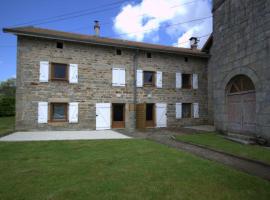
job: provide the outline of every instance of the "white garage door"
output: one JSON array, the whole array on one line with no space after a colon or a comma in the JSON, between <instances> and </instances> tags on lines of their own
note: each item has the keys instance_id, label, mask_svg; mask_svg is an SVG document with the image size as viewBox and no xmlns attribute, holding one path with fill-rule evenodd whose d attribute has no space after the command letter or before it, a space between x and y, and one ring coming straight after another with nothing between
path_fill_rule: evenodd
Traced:
<instances>
[{"instance_id":1,"label":"white garage door","mask_svg":"<svg viewBox=\"0 0 270 200\"><path fill-rule=\"evenodd\" d=\"M100 130L111 129L111 104L109 103L97 103L96 106L96 130Z\"/></svg>"}]
</instances>

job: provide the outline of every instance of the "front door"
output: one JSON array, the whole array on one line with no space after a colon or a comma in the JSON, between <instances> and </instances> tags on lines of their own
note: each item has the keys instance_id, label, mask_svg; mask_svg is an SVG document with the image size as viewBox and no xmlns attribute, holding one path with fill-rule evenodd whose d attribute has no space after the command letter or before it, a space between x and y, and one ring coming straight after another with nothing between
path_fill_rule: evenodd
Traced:
<instances>
[{"instance_id":1,"label":"front door","mask_svg":"<svg viewBox=\"0 0 270 200\"><path fill-rule=\"evenodd\" d=\"M124 128L125 126L125 104L121 104L115 103L117 104L112 104L112 128Z\"/></svg>"},{"instance_id":2,"label":"front door","mask_svg":"<svg viewBox=\"0 0 270 200\"><path fill-rule=\"evenodd\" d=\"M111 127L111 104L109 103L97 103L96 106L96 130L101 130L110 129Z\"/></svg>"},{"instance_id":3,"label":"front door","mask_svg":"<svg viewBox=\"0 0 270 200\"><path fill-rule=\"evenodd\" d=\"M167 127L167 105L164 103L156 103L156 127Z\"/></svg>"}]
</instances>

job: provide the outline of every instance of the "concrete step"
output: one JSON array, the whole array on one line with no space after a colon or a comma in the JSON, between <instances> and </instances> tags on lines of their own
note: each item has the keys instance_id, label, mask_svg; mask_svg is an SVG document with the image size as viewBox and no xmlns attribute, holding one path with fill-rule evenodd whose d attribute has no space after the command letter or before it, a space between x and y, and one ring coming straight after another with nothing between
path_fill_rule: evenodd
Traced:
<instances>
[{"instance_id":1,"label":"concrete step","mask_svg":"<svg viewBox=\"0 0 270 200\"><path fill-rule=\"evenodd\" d=\"M256 144L256 141L254 137L252 136L240 134L234 133L227 133L227 135L222 137L224 137L224 138L229 140L232 141L243 144Z\"/></svg>"},{"instance_id":2,"label":"concrete step","mask_svg":"<svg viewBox=\"0 0 270 200\"><path fill-rule=\"evenodd\" d=\"M235 142L243 144L255 144L255 142L254 141L250 141L237 138L232 137L224 136L225 139Z\"/></svg>"},{"instance_id":3,"label":"concrete step","mask_svg":"<svg viewBox=\"0 0 270 200\"><path fill-rule=\"evenodd\" d=\"M226 135L229 137L240 139L245 140L253 140L256 138L254 136L241 134L236 133L232 133L228 132Z\"/></svg>"}]
</instances>

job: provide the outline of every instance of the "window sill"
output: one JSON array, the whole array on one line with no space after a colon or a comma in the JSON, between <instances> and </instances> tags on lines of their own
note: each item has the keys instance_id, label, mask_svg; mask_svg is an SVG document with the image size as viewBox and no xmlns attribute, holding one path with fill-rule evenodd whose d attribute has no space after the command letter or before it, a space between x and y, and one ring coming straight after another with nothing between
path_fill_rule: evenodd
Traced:
<instances>
[{"instance_id":1,"label":"window sill","mask_svg":"<svg viewBox=\"0 0 270 200\"><path fill-rule=\"evenodd\" d=\"M147 85L143 85L143 87L153 88L157 88L156 87L155 85L149 85L151 84Z\"/></svg>"},{"instance_id":2,"label":"window sill","mask_svg":"<svg viewBox=\"0 0 270 200\"><path fill-rule=\"evenodd\" d=\"M70 82L66 79L50 79L51 82Z\"/></svg>"},{"instance_id":3,"label":"window sill","mask_svg":"<svg viewBox=\"0 0 270 200\"><path fill-rule=\"evenodd\" d=\"M62 127L67 125L70 124L66 121L67 122L48 122L48 125L55 127Z\"/></svg>"},{"instance_id":4,"label":"window sill","mask_svg":"<svg viewBox=\"0 0 270 200\"><path fill-rule=\"evenodd\" d=\"M126 85L112 85L112 87L126 87Z\"/></svg>"}]
</instances>

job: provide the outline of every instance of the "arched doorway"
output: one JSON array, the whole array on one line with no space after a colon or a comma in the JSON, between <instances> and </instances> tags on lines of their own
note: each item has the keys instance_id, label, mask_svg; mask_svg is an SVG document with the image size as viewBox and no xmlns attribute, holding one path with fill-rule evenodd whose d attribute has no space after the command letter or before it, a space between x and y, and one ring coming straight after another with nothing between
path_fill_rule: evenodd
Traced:
<instances>
[{"instance_id":1,"label":"arched doorway","mask_svg":"<svg viewBox=\"0 0 270 200\"><path fill-rule=\"evenodd\" d=\"M227 126L229 132L248 133L255 133L256 129L256 96L255 87L251 79L244 75L237 75L231 79L227 85L226 91L227 97L227 104L228 128Z\"/></svg>"}]
</instances>

